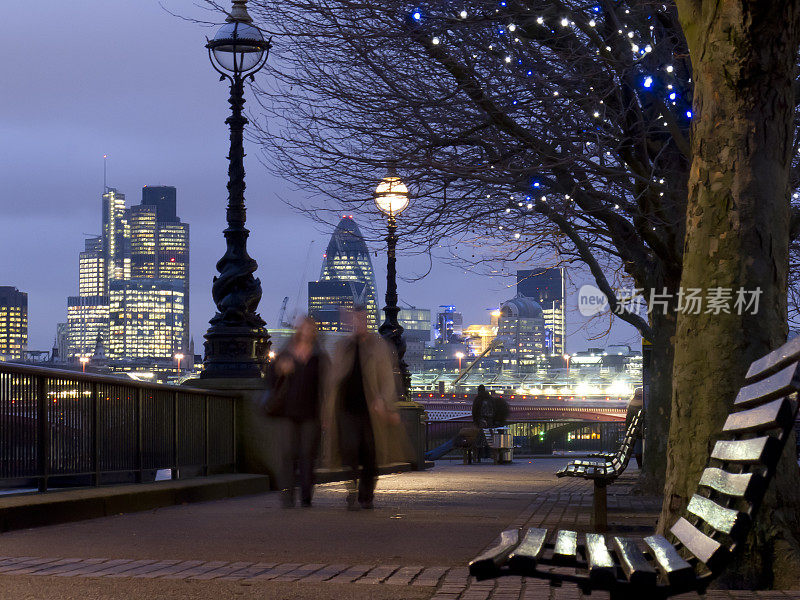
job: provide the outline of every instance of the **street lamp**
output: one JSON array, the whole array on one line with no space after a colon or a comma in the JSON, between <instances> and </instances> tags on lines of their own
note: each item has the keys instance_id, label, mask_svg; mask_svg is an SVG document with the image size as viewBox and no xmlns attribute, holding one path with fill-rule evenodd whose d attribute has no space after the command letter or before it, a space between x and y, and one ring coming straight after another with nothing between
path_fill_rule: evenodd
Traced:
<instances>
[{"instance_id":1,"label":"street lamp","mask_svg":"<svg viewBox=\"0 0 800 600\"><path fill-rule=\"evenodd\" d=\"M88 356L81 356L79 359L82 365L82 372L85 372L87 363L91 360Z\"/></svg>"},{"instance_id":2,"label":"street lamp","mask_svg":"<svg viewBox=\"0 0 800 600\"><path fill-rule=\"evenodd\" d=\"M464 353L459 351L455 353L455 357L458 359L459 363L458 369L460 374L462 367L462 360L465 356Z\"/></svg>"},{"instance_id":3,"label":"street lamp","mask_svg":"<svg viewBox=\"0 0 800 600\"><path fill-rule=\"evenodd\" d=\"M246 0L232 0L232 8L226 20L206 47L213 67L221 75L220 80L229 80L231 115L225 120L230 129L229 176L228 184L227 227L224 231L226 242L226 252L216 265L219 275L213 280L212 295L218 312L210 319L210 326L206 334L203 378L262 378L269 346L269 337L264 327L265 323L256 312L262 294L260 280L253 277L258 263L248 255L246 244L249 232L246 228L243 133L247 120L243 115L243 81L264 67L271 44L253 24L246 8Z\"/></svg>"},{"instance_id":4,"label":"street lamp","mask_svg":"<svg viewBox=\"0 0 800 600\"><path fill-rule=\"evenodd\" d=\"M377 207L387 218L388 222L387 249L387 289L385 297L386 304L384 308L385 320L379 329L380 335L393 346L396 352L400 377L402 382L404 399L407 399L410 391L410 376L407 365L403 359L406 348L406 344L403 334L404 328L397 322L399 313L396 276L396 247L398 239L396 217L408 207L410 196L408 189L400 179L394 166L390 165L387 173L377 187L374 196L374 200Z\"/></svg>"},{"instance_id":5,"label":"street lamp","mask_svg":"<svg viewBox=\"0 0 800 600\"><path fill-rule=\"evenodd\" d=\"M181 371L180 365L183 358L184 358L184 354L180 353L176 353L174 356L177 362L177 372L180 373Z\"/></svg>"}]
</instances>

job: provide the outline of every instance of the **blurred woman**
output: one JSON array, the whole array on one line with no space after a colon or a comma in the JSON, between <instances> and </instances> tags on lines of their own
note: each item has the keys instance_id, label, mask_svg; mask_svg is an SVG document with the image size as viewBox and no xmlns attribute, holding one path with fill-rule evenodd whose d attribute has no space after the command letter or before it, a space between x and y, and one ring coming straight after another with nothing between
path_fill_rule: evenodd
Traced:
<instances>
[{"instance_id":1,"label":"blurred woman","mask_svg":"<svg viewBox=\"0 0 800 600\"><path fill-rule=\"evenodd\" d=\"M283 505L288 508L295 505L295 485L299 483L301 504L305 507L311 507L314 482L314 468L319 454L320 438L320 409L323 399L325 378L328 366L327 358L317 342L317 326L313 319L305 316L297 326L295 333L284 350L273 361L271 370L273 390L282 397L278 415L286 420L287 445L285 449L283 471Z\"/></svg>"}]
</instances>

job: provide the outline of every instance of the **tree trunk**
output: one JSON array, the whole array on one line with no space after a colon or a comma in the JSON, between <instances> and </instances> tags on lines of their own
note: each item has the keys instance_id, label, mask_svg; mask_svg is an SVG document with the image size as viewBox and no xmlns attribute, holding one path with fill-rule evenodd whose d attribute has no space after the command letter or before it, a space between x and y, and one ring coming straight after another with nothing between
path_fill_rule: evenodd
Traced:
<instances>
[{"instance_id":1,"label":"tree trunk","mask_svg":"<svg viewBox=\"0 0 800 600\"><path fill-rule=\"evenodd\" d=\"M695 82L692 151L682 282L682 289L702 288L704 298L713 287L733 289L761 290L757 314L738 314L731 302L731 314L705 314L705 303L701 314L678 313L674 368L673 396L664 504L659 525L661 530L668 529L688 502L708 457L714 432L719 432L750 362L778 346L786 339L789 202L789 173L794 105L792 86L799 40L798 0L767 2L755 0L678 0L679 14L689 44ZM800 566L795 535L800 518L800 477L791 441L747 545L739 559L742 572L734 584L746 587L785 587L799 584ZM768 572L755 575L762 565ZM725 575L736 572L732 566Z\"/></svg>"},{"instance_id":2,"label":"tree trunk","mask_svg":"<svg viewBox=\"0 0 800 600\"><path fill-rule=\"evenodd\" d=\"M651 326L655 339L649 340L652 344L650 372L649 388L646 395L647 404L644 416L644 448L643 463L636 489L637 493L649 495L661 495L664 489L666 470L666 456L672 397L672 385L674 350L674 339L676 322L674 312L663 315L654 312L651 316Z\"/></svg>"}]
</instances>

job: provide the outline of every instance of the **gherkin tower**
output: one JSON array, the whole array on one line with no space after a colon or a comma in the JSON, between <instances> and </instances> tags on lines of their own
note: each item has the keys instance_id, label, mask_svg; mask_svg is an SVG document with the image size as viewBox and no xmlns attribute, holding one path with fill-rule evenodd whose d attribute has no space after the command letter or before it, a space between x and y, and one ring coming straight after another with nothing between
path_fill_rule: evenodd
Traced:
<instances>
[{"instance_id":1,"label":"gherkin tower","mask_svg":"<svg viewBox=\"0 0 800 600\"><path fill-rule=\"evenodd\" d=\"M365 241L357 225L351 216L344 216L335 229L328 245L322 264L319 281L330 281L345 282L353 296L352 303L357 306L361 305L366 308L369 329L377 330L379 325L379 314L377 302L377 294L374 270Z\"/></svg>"}]
</instances>

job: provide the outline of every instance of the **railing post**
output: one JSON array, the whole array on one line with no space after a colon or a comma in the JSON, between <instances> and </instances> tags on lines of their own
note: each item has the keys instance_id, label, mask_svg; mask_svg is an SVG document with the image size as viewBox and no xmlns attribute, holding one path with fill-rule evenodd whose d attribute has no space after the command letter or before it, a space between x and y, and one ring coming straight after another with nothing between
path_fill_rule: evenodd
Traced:
<instances>
[{"instance_id":1,"label":"railing post","mask_svg":"<svg viewBox=\"0 0 800 600\"><path fill-rule=\"evenodd\" d=\"M175 390L172 395L173 397L173 441L173 452L172 461L173 467L171 470L171 478L174 480L179 478L178 473L178 394Z\"/></svg>"},{"instance_id":2,"label":"railing post","mask_svg":"<svg viewBox=\"0 0 800 600\"><path fill-rule=\"evenodd\" d=\"M48 416L48 401L47 397L48 391L47 381L45 376L38 376L36 379L36 392L38 401L37 405L38 453L38 470L39 474L38 485L38 491L43 492L47 491L49 471L50 453L50 430Z\"/></svg>"},{"instance_id":3,"label":"railing post","mask_svg":"<svg viewBox=\"0 0 800 600\"><path fill-rule=\"evenodd\" d=\"M101 470L100 465L101 461L100 452L101 454L100 443L100 415L99 404L98 383L92 382L92 420L93 424L92 449L92 463L94 470L94 486L100 486L100 474Z\"/></svg>"},{"instance_id":4,"label":"railing post","mask_svg":"<svg viewBox=\"0 0 800 600\"><path fill-rule=\"evenodd\" d=\"M206 393L204 396L204 462L203 473L205 476L209 475L210 457L209 430L209 397Z\"/></svg>"},{"instance_id":5,"label":"railing post","mask_svg":"<svg viewBox=\"0 0 800 600\"><path fill-rule=\"evenodd\" d=\"M142 471L143 467L143 453L142 430L142 419L143 389L138 386L136 395L137 399L136 406L136 450L135 479L136 483L141 483L143 479L143 475Z\"/></svg>"},{"instance_id":6,"label":"railing post","mask_svg":"<svg viewBox=\"0 0 800 600\"><path fill-rule=\"evenodd\" d=\"M236 422L237 410L237 401L236 397L231 399L232 409L231 413L232 423L231 431L232 433L232 437L231 441L232 445L233 467L233 473L238 472L237 447Z\"/></svg>"}]
</instances>

